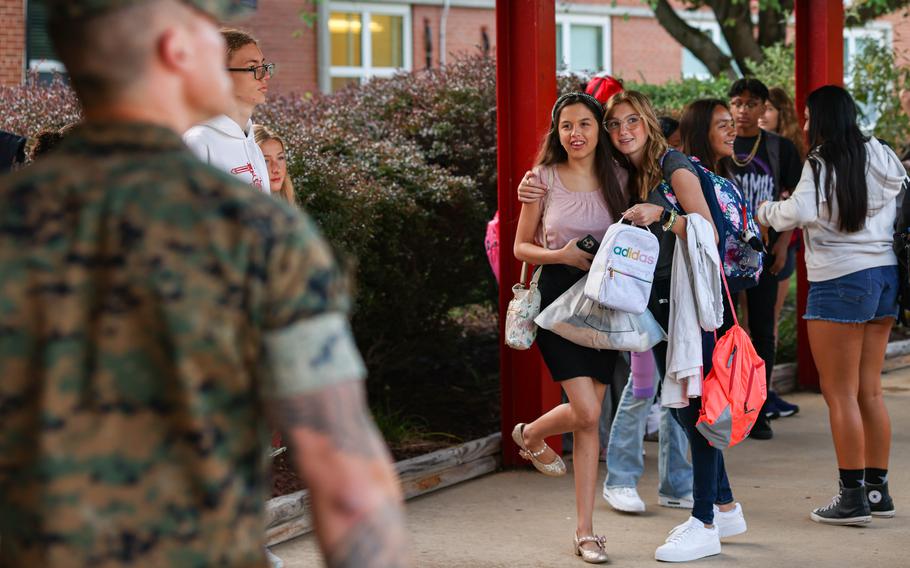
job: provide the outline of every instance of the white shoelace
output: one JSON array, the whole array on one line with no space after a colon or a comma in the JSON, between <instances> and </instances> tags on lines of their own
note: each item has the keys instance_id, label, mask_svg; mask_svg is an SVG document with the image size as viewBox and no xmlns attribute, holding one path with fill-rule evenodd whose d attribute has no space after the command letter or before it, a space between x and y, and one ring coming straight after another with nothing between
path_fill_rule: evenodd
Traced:
<instances>
[{"instance_id":1,"label":"white shoelace","mask_svg":"<svg viewBox=\"0 0 910 568\"><path fill-rule=\"evenodd\" d=\"M683 540L685 534L697 528L696 526L690 523L687 523L680 525L671 530L667 539L665 543L671 543L675 544Z\"/></svg>"},{"instance_id":2,"label":"white shoelace","mask_svg":"<svg viewBox=\"0 0 910 568\"><path fill-rule=\"evenodd\" d=\"M829 511L834 509L838 506L841 499L841 494L839 493L834 496L831 502L826 506L818 509L819 512L824 512Z\"/></svg>"}]
</instances>

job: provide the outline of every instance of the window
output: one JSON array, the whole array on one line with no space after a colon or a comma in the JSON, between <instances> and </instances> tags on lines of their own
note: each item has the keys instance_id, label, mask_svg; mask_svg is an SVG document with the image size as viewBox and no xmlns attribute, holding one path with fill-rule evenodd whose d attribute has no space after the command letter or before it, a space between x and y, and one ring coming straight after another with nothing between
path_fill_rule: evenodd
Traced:
<instances>
[{"instance_id":1,"label":"window","mask_svg":"<svg viewBox=\"0 0 910 568\"><path fill-rule=\"evenodd\" d=\"M684 48L682 58L682 77L687 78L707 79L712 76L707 67L696 57L689 50ZM694 28L699 29L720 48L723 53L730 55L731 51L722 33L719 25L717 21L703 21L688 21L687 23ZM734 61L734 69L736 65Z\"/></svg>"},{"instance_id":2,"label":"window","mask_svg":"<svg viewBox=\"0 0 910 568\"><path fill-rule=\"evenodd\" d=\"M404 6L331 2L328 29L330 39L331 65L330 69L331 87L333 91L355 82L361 82L372 77L387 77L402 69L412 69L411 20L410 7Z\"/></svg>"},{"instance_id":3,"label":"window","mask_svg":"<svg viewBox=\"0 0 910 568\"><path fill-rule=\"evenodd\" d=\"M848 88L852 88L854 62L861 56L868 45L875 43L891 47L891 27L872 24L862 28L848 28L844 30L844 41L843 45L844 55L844 85ZM880 116L880 112L873 102L867 103L857 103L861 114L859 122L861 128L871 132Z\"/></svg>"},{"instance_id":4,"label":"window","mask_svg":"<svg viewBox=\"0 0 910 568\"><path fill-rule=\"evenodd\" d=\"M864 49L872 42L889 45L891 44L891 39L890 28L886 27L874 27L868 26L863 28L845 28L844 33L844 68L845 84L849 85L852 81L852 76L853 63L857 57L862 55Z\"/></svg>"},{"instance_id":5,"label":"window","mask_svg":"<svg viewBox=\"0 0 910 568\"><path fill-rule=\"evenodd\" d=\"M610 50L611 42L610 17L603 17L559 14L556 19L556 43L557 67L559 71L596 73L604 71L610 73L612 65Z\"/></svg>"},{"instance_id":6,"label":"window","mask_svg":"<svg viewBox=\"0 0 910 568\"><path fill-rule=\"evenodd\" d=\"M26 5L26 51L27 67L29 71L37 74L40 79L48 80L55 74L65 74L65 68L57 59L52 47L51 42L46 30L47 10L44 0L30 0Z\"/></svg>"}]
</instances>

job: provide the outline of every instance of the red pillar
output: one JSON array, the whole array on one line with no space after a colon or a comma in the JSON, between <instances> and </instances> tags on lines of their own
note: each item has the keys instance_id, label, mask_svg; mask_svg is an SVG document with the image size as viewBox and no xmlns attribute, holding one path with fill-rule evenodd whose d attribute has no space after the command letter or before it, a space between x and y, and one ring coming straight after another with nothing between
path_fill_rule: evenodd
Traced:
<instances>
[{"instance_id":1,"label":"red pillar","mask_svg":"<svg viewBox=\"0 0 910 568\"><path fill-rule=\"evenodd\" d=\"M843 49L844 6L842 0L795 0L796 29L796 56L795 67L796 105L799 118L803 121L806 97L816 88L830 84L842 85L844 72ZM800 387L819 390L818 373L811 354L805 320L801 319L807 305L808 284L803 251L799 253L797 265L798 290L797 295L798 335L798 374Z\"/></svg>"},{"instance_id":2,"label":"red pillar","mask_svg":"<svg viewBox=\"0 0 910 568\"><path fill-rule=\"evenodd\" d=\"M515 189L525 173L531 166L540 140L549 126L549 114L556 97L555 6L553 0L496 0L498 171L498 187L500 219L500 362L502 402L501 420L504 464L515 465L523 462L511 440L511 431L516 422L529 422L561 402L559 386L552 382L536 348L526 352L513 351L502 342L506 308L512 296L511 285L519 280L520 263L513 258L512 251L520 207ZM557 437L547 440L557 453L561 451L561 440Z\"/></svg>"}]
</instances>

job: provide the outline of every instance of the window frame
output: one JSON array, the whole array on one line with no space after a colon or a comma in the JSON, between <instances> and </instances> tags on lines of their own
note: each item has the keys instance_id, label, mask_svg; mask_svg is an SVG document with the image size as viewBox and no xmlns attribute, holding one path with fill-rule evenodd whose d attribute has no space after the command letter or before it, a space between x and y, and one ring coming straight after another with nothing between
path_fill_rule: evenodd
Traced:
<instances>
[{"instance_id":1,"label":"window frame","mask_svg":"<svg viewBox=\"0 0 910 568\"><path fill-rule=\"evenodd\" d=\"M604 16L581 14L572 14L556 13L556 26L562 28L562 46L563 61L557 61L557 73L562 74L579 73L580 71L571 71L571 27L575 25L600 27L602 31L602 54L603 68L598 70L585 70L594 73L603 73L612 74L612 17L608 15Z\"/></svg>"},{"instance_id":2,"label":"window frame","mask_svg":"<svg viewBox=\"0 0 910 568\"><path fill-rule=\"evenodd\" d=\"M361 66L329 66L329 83L334 79L359 79L361 83L375 77L390 77L401 71L411 71L413 67L413 38L411 6L406 4L372 4L352 2L338 2L330 1L328 5L329 20L332 13L358 13L361 17L361 21L367 23L361 27ZM368 29L373 14L384 16L402 16L402 37L403 67L373 67L372 62L372 33L364 33L364 28ZM328 60L331 62L331 53Z\"/></svg>"},{"instance_id":3,"label":"window frame","mask_svg":"<svg viewBox=\"0 0 910 568\"><path fill-rule=\"evenodd\" d=\"M848 43L849 47L850 58L847 57L847 53L843 53L843 62L844 84L848 86L852 83L852 62L857 53L856 43L858 39L866 39L871 38L877 41L881 40L887 48L893 51L893 29L890 23L871 22L861 27L844 28L843 33L844 40Z\"/></svg>"},{"instance_id":4,"label":"window frame","mask_svg":"<svg viewBox=\"0 0 910 568\"><path fill-rule=\"evenodd\" d=\"M715 19L686 19L686 23L692 27L700 30L704 32L710 32L710 36L713 43L724 51L721 42L727 43L721 31L720 23ZM698 80L706 80L712 77L710 72L703 72L691 74L685 74L685 63L687 53L698 62L701 63L699 59L681 44L680 74L680 78L685 79L690 78ZM733 67L739 76L742 76L735 61L733 61ZM728 45L725 55L731 56Z\"/></svg>"}]
</instances>

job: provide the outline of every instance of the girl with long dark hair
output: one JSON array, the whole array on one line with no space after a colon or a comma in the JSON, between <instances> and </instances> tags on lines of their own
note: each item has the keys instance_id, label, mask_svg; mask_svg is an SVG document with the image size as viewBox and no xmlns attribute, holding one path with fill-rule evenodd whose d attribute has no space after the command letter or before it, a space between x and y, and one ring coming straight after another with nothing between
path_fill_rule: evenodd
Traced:
<instances>
[{"instance_id":1,"label":"girl with long dark hair","mask_svg":"<svg viewBox=\"0 0 910 568\"><path fill-rule=\"evenodd\" d=\"M856 106L848 91L832 84L813 91L807 99L806 122L811 150L798 186L789 200L762 204L757 211L758 221L782 231L804 226L807 268L810 287L806 315L810 344L829 414L839 470L839 492L829 505L814 509L810 516L816 522L841 525L869 523L872 516L893 517L895 507L888 491L887 476L891 435L890 419L883 401L880 377L890 331L898 312L897 299L898 283L897 260L892 250L892 234L898 193L906 173L895 153L874 138L866 138L858 128Z\"/></svg>"},{"instance_id":2,"label":"girl with long dark hair","mask_svg":"<svg viewBox=\"0 0 910 568\"><path fill-rule=\"evenodd\" d=\"M683 152L669 151L657 128L657 118L647 99L639 93L627 92L612 98L606 110L606 126L614 146L631 171L631 185L640 203L633 206L624 214L626 218L638 225L649 225L662 239L649 308L661 324L667 328L671 295L670 281L676 237L686 239L686 213L697 213L711 224L712 216L701 185L696 167L685 154L696 158L707 169L729 178L728 161L733 152L735 133L733 119L725 102L718 99L698 100L687 106L679 122ZM693 468L693 504L691 516L686 522L674 528L665 542L655 553L655 559L666 561L688 561L720 553L720 539L744 533L747 529L741 506L735 502L725 468L722 452L712 446L695 427L701 407L701 397L689 398L687 406L672 409L673 415L686 432L690 444ZM702 332L703 373L710 373L715 337L714 332ZM662 343L653 348L661 375L666 375L667 343ZM683 212L676 222L660 223L670 209ZM665 180L670 184L671 194L666 195L656 187ZM626 127L634 118L639 128ZM725 322L732 319L727 312ZM724 301L725 311L731 308Z\"/></svg>"},{"instance_id":3,"label":"girl with long dark hair","mask_svg":"<svg viewBox=\"0 0 910 568\"><path fill-rule=\"evenodd\" d=\"M570 93L559 98L552 111L550 130L544 139L533 173L549 185L547 199L522 205L514 247L515 258L542 267L539 282L543 309L579 280L590 268L593 256L576 246L578 240L589 234L601 237L626 207L627 199L617 175L602 125L603 111L597 100L583 93ZM577 509L577 522L574 543L576 554L589 563L606 563L605 539L593 532L593 513L599 454L599 420L606 387L612 378L618 352L581 347L545 329L539 329L536 341L554 380L559 382L569 401L556 407L528 424L516 424L512 436L523 456L544 474L554 476L566 474L565 464L544 441L546 437L570 432L574 434L573 455Z\"/></svg>"}]
</instances>

